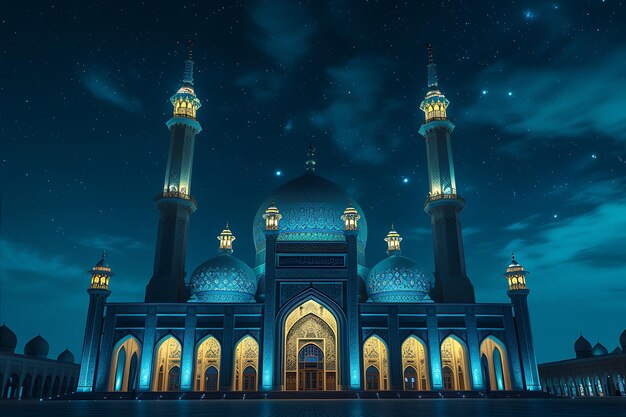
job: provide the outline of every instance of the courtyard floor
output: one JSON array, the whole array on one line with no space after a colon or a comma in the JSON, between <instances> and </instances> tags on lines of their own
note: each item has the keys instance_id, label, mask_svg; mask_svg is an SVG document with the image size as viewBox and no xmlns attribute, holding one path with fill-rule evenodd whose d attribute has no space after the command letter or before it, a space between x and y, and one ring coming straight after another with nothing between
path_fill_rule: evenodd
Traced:
<instances>
[{"instance_id":1,"label":"courtyard floor","mask_svg":"<svg viewBox=\"0 0 626 417\"><path fill-rule=\"evenodd\" d=\"M0 402L0 417L58 417L88 417L92 416L113 417L172 417L177 416L256 417L454 417L557 417L561 416L574 417L626 417L626 398L606 398L604 399L404 399L378 400L372 399L350 400L201 400L141 401L4 401Z\"/></svg>"}]
</instances>

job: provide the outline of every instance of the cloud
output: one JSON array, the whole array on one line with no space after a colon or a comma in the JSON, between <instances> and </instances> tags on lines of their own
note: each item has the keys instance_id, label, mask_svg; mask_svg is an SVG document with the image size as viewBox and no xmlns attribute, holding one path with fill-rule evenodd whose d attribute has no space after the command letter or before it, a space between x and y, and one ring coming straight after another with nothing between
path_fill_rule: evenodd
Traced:
<instances>
[{"instance_id":1,"label":"cloud","mask_svg":"<svg viewBox=\"0 0 626 417\"><path fill-rule=\"evenodd\" d=\"M468 120L487 125L497 124L511 133L524 135L524 141L530 139L543 140L555 138L581 137L591 139L596 135L604 136L611 135L625 140L626 115L623 110L626 106L626 49L621 49L607 54L600 59L589 59L587 54L580 51L590 51L590 46L577 41L558 56L553 57L554 63L548 66L541 58L533 65L521 68L518 64L499 63L484 70L476 80L476 91L487 90L488 94L482 95L469 107L466 116Z\"/></svg>"},{"instance_id":2,"label":"cloud","mask_svg":"<svg viewBox=\"0 0 626 417\"><path fill-rule=\"evenodd\" d=\"M47 280L51 277L56 278L66 278L74 276L83 276L85 273L85 268L71 263L61 256L46 253L42 253L32 248L25 245L21 245L4 239L0 239L0 266L2 264L3 276L7 276L13 273L24 273L40 275Z\"/></svg>"},{"instance_id":3,"label":"cloud","mask_svg":"<svg viewBox=\"0 0 626 417\"><path fill-rule=\"evenodd\" d=\"M258 2L249 8L249 14L259 30L259 34L253 36L254 41L261 50L270 56L281 65L289 67L295 65L309 53L311 38L315 31L315 24L307 7L301 3L291 2L287 0L278 1Z\"/></svg>"},{"instance_id":4,"label":"cloud","mask_svg":"<svg viewBox=\"0 0 626 417\"><path fill-rule=\"evenodd\" d=\"M85 74L81 77L83 83L89 92L95 97L128 111L135 112L143 111L143 106L137 98L128 95L123 92L120 87L116 86L114 82L108 79L105 75L93 71Z\"/></svg>"},{"instance_id":5,"label":"cloud","mask_svg":"<svg viewBox=\"0 0 626 417\"><path fill-rule=\"evenodd\" d=\"M342 66L331 67L327 71L331 86L327 91L330 101L327 107L311 114L311 120L314 126L322 130L328 130L340 149L349 156L358 161L378 164L388 159L388 149L399 142L398 127L404 114L401 102L388 93L384 70L392 64L385 59L369 56L361 56L352 59Z\"/></svg>"},{"instance_id":6,"label":"cloud","mask_svg":"<svg viewBox=\"0 0 626 417\"><path fill-rule=\"evenodd\" d=\"M236 85L243 88L249 89L259 101L267 101L275 98L277 94L284 86L283 79L279 74L258 70L253 70L246 73L235 81Z\"/></svg>"},{"instance_id":7,"label":"cloud","mask_svg":"<svg viewBox=\"0 0 626 417\"><path fill-rule=\"evenodd\" d=\"M150 246L143 242L125 236L105 235L93 235L87 237L81 238L77 241L82 245L100 250L106 250L111 252L122 253L128 250L141 250L150 249Z\"/></svg>"}]
</instances>

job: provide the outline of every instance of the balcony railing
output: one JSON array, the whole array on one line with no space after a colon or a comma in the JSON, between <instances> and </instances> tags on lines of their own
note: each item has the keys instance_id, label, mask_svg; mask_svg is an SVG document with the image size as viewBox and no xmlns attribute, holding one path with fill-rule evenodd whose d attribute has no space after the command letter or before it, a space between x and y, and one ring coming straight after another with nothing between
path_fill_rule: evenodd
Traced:
<instances>
[{"instance_id":1,"label":"balcony railing","mask_svg":"<svg viewBox=\"0 0 626 417\"><path fill-rule=\"evenodd\" d=\"M197 203L195 199L189 194L177 191L164 191L156 196L154 200L158 200L162 198L177 198L184 199L190 201L195 205L197 205Z\"/></svg>"},{"instance_id":2,"label":"balcony railing","mask_svg":"<svg viewBox=\"0 0 626 417\"><path fill-rule=\"evenodd\" d=\"M445 200L456 200L462 203L464 206L465 202L464 198L459 195L455 193L442 193L440 194L432 194L428 196L424 204L424 206L426 206L431 203L436 201Z\"/></svg>"}]
</instances>

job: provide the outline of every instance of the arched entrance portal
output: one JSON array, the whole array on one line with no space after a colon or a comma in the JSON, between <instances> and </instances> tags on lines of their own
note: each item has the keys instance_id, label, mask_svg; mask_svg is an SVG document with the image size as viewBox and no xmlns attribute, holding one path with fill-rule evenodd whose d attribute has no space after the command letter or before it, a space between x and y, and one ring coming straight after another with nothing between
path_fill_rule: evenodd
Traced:
<instances>
[{"instance_id":1,"label":"arched entrance portal","mask_svg":"<svg viewBox=\"0 0 626 417\"><path fill-rule=\"evenodd\" d=\"M337 390L338 366L338 329L336 317L323 306L314 300L309 300L292 310L286 318L284 330L284 357L283 361L285 390Z\"/></svg>"}]
</instances>

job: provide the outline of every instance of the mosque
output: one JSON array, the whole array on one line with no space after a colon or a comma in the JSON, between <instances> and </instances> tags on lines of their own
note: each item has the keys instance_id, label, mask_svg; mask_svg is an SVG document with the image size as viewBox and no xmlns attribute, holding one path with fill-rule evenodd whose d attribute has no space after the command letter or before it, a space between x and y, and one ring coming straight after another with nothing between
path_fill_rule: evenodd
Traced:
<instances>
[{"instance_id":1,"label":"mosque","mask_svg":"<svg viewBox=\"0 0 626 417\"><path fill-rule=\"evenodd\" d=\"M256 258L252 268L233 254L235 237L227 225L219 235L218 255L197 266L186 282L186 246L190 218L198 206L191 193L192 165L196 135L203 131L197 114L202 104L194 92L192 52L185 63L182 87L172 96L173 114L166 124L170 132L170 146L164 186L155 203L160 213L153 274L146 287L145 302L107 302L113 273L104 256L91 270L90 299L77 392L150 391L200 392L257 391L537 391L541 390L533 346L527 301L526 270L513 258L505 273L511 303L476 303L472 284L466 272L460 217L465 201L457 190L450 138L455 125L447 117L448 100L439 88L431 46L429 50L427 94L419 107L426 116L418 131L425 139L430 187L423 209L431 218L435 263L434 277L422 270L415 262L401 254L401 235L392 228L385 238L388 257L370 268L364 260L368 234L366 213L352 197L317 171L313 146L309 148L303 174L272 191L260 205L252 224Z\"/></svg>"}]
</instances>

